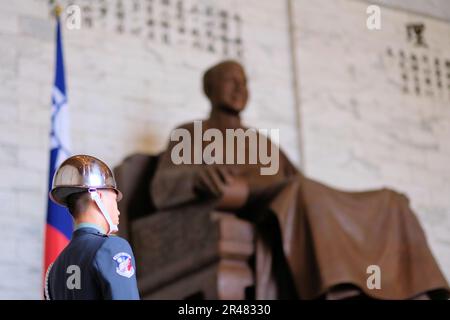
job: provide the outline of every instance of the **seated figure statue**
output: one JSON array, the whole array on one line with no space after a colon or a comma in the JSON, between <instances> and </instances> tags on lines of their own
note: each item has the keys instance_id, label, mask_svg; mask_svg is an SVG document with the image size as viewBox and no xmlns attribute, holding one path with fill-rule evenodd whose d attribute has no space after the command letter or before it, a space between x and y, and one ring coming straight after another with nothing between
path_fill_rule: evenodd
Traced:
<instances>
[{"instance_id":1,"label":"seated figure statue","mask_svg":"<svg viewBox=\"0 0 450 320\"><path fill-rule=\"evenodd\" d=\"M225 159L227 152L232 152L228 143L222 143L223 149L214 156L223 156L224 161L208 162L203 158L200 163L195 163L195 143L182 156L191 158L190 163L173 162L174 148L179 148L179 141L170 141L167 149L161 156L151 189L153 199L158 209L179 208L189 208L195 210L227 210L254 223L258 234L256 257L254 262L256 286L255 299L287 299L291 298L310 299L326 297L328 293L342 286L351 286L365 297L383 299L408 299L422 296L433 297L448 296L449 288L429 248L423 231L405 196L392 190L384 189L361 192L346 192L337 190L308 178L295 168L283 152L264 135L257 133L257 140L268 144L271 152L279 152L278 171L274 174L261 175L262 163L228 163ZM227 129L248 129L241 124L240 114L247 104L248 94L244 69L238 62L225 61L208 69L203 78L204 91L211 103L211 112L209 118L200 122L187 123L177 128L194 136L199 127L203 134L209 129L217 129L225 138ZM244 146L247 161L252 150L249 143ZM208 139L202 139L200 153L208 147Z\"/></svg>"}]
</instances>

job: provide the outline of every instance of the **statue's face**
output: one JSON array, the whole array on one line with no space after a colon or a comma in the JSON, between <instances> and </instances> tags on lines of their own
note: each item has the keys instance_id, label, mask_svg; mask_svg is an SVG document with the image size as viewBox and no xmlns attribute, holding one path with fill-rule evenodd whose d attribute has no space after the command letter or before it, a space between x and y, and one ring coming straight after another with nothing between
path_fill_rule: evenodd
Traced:
<instances>
[{"instance_id":1,"label":"statue's face","mask_svg":"<svg viewBox=\"0 0 450 320\"><path fill-rule=\"evenodd\" d=\"M246 82L246 77L243 69L239 64L231 63L220 67L214 74L210 88L211 88L210 99L213 106L219 106L235 112L240 112L245 108L248 98L248 92Z\"/></svg>"}]
</instances>

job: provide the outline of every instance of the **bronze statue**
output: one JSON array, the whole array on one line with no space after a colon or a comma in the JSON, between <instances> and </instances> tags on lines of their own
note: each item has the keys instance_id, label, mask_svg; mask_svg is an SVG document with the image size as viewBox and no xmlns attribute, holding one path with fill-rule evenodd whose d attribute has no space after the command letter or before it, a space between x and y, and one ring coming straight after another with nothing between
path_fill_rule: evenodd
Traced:
<instances>
[{"instance_id":1,"label":"bronze statue","mask_svg":"<svg viewBox=\"0 0 450 320\"><path fill-rule=\"evenodd\" d=\"M339 191L307 178L293 166L286 156L265 136L258 134L257 139L266 141L273 152L279 152L279 167L277 173L272 175L261 175L262 164L207 164L204 158L200 164L175 164L172 158L177 142L171 141L166 151L162 154L152 185L152 197L158 209L181 207L187 210L225 210L235 212L238 216L254 222L259 234L256 257L256 298L277 299L294 298L309 299L320 298L335 289L344 286L355 287L367 297L386 299L406 299L433 292L447 295L450 290L428 247L425 236L416 217L409 207L408 199L402 194L386 189L362 192L347 192ZM241 124L240 113L246 106L248 94L244 69L238 62L225 61L209 69L204 75L204 91L212 106L209 118L201 122L203 131L213 128L218 130L225 135L227 129L247 129ZM377 268L382 276L377 288L367 287L372 268ZM196 123L187 123L178 128L194 134ZM194 157L195 150L193 145L187 156ZM223 147L223 156L230 151L227 145ZM208 142L202 141L202 151L207 147ZM245 154L248 160L250 151L246 145Z\"/></svg>"}]
</instances>

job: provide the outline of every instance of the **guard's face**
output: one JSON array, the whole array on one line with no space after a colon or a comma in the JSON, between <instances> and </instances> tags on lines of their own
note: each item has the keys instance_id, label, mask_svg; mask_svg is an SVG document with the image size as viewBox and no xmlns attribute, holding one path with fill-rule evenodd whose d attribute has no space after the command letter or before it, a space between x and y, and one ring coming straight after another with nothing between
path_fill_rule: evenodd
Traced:
<instances>
[{"instance_id":1,"label":"guard's face","mask_svg":"<svg viewBox=\"0 0 450 320\"><path fill-rule=\"evenodd\" d=\"M101 191L102 195L102 199L107 209L113 224L118 225L119 223L119 217L120 213L118 209L117 200L117 194L115 191L106 189Z\"/></svg>"},{"instance_id":2,"label":"guard's face","mask_svg":"<svg viewBox=\"0 0 450 320\"><path fill-rule=\"evenodd\" d=\"M248 98L247 81L244 71L240 65L236 64L227 64L215 73L212 82L210 99L213 106L218 106L227 108L235 112L241 112L246 106Z\"/></svg>"}]
</instances>

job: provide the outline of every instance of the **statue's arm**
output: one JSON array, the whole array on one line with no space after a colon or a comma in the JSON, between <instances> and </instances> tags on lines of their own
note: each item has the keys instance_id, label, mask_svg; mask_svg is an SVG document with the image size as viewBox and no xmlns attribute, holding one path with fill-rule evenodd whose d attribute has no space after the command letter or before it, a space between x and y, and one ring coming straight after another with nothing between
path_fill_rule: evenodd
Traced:
<instances>
[{"instance_id":1,"label":"statue's arm","mask_svg":"<svg viewBox=\"0 0 450 320\"><path fill-rule=\"evenodd\" d=\"M240 208L245 204L248 197L249 191L248 183L229 168L225 166L212 165L200 164L202 165L185 164L175 165L170 158L171 150L170 145L166 152L163 153L160 159L157 170L151 185L151 194L156 207L160 210L179 206L187 204L191 202L202 200L217 200L216 208L223 210L231 210Z\"/></svg>"}]
</instances>

